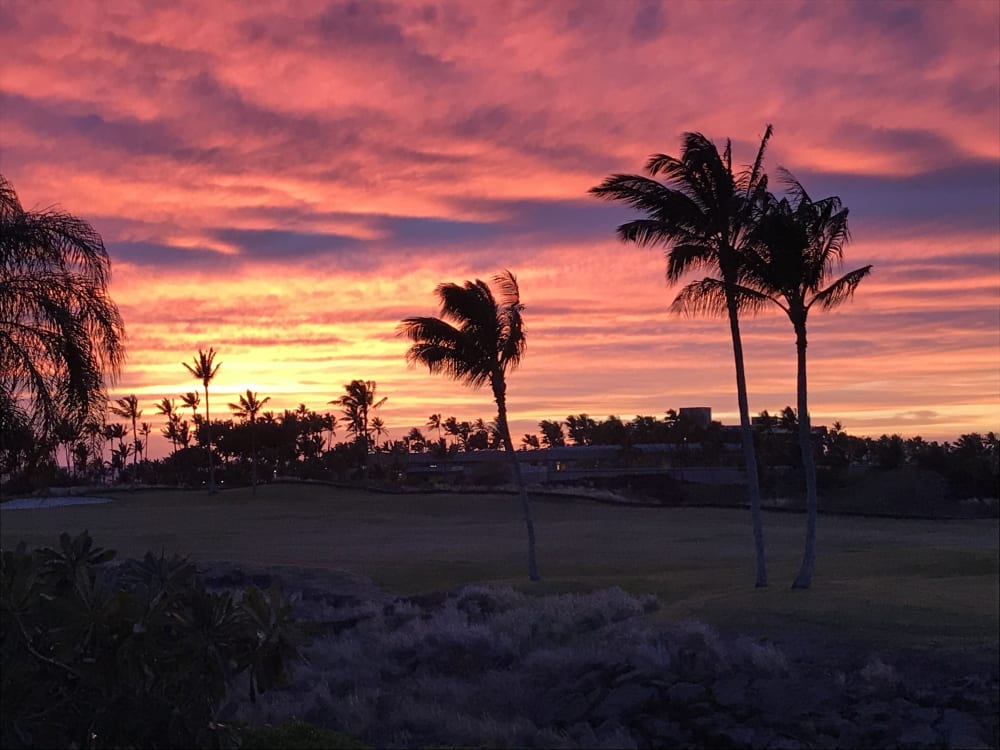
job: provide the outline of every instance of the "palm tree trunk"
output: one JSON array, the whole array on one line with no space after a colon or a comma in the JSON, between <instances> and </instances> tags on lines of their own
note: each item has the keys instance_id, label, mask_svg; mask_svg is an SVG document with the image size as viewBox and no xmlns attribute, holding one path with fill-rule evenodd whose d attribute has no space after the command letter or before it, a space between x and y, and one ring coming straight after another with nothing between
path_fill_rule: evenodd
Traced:
<instances>
[{"instance_id":1,"label":"palm tree trunk","mask_svg":"<svg viewBox=\"0 0 1000 750\"><path fill-rule=\"evenodd\" d=\"M252 485L252 494L256 495L257 477L257 458L255 442L255 423L252 419L250 423L251 439L252 465L251 479Z\"/></svg>"},{"instance_id":2,"label":"palm tree trunk","mask_svg":"<svg viewBox=\"0 0 1000 750\"><path fill-rule=\"evenodd\" d=\"M137 479L137 465L138 443L138 439L136 425L135 411L133 410L132 424L133 430L133 470L131 480L131 487L134 489Z\"/></svg>"},{"instance_id":3,"label":"palm tree trunk","mask_svg":"<svg viewBox=\"0 0 1000 750\"><path fill-rule=\"evenodd\" d=\"M804 320L800 323L795 323L797 343L797 398L799 439L806 484L806 533L803 557L798 575L793 583L793 588L809 588L814 574L816 552L815 548L818 507L816 472L814 452L812 443L811 424L807 404L807 381L806 358L807 340Z\"/></svg>"},{"instance_id":4,"label":"palm tree trunk","mask_svg":"<svg viewBox=\"0 0 1000 750\"><path fill-rule=\"evenodd\" d=\"M526 527L528 539L528 564L529 580L534 581L539 581L540 577L537 566L535 533L528 495L518 459L515 452L507 419L507 412L505 400L504 385L494 386L494 394L498 409L498 424L501 431L507 452L518 488L523 517Z\"/></svg>"},{"instance_id":5,"label":"palm tree trunk","mask_svg":"<svg viewBox=\"0 0 1000 750\"><path fill-rule=\"evenodd\" d=\"M205 398L206 414L205 423L207 435L208 449L209 477L209 494L215 493L214 470L214 466L212 444L212 438L210 418L209 403L208 387L206 382L204 389L205 391Z\"/></svg>"},{"instance_id":6,"label":"palm tree trunk","mask_svg":"<svg viewBox=\"0 0 1000 750\"><path fill-rule=\"evenodd\" d=\"M743 450L751 512L751 517L756 559L756 587L767 587L767 576L764 540L761 513L761 501L756 453L748 403L747 389L742 344L739 326L736 301L731 295L727 294L727 303L735 363L738 402Z\"/></svg>"}]
</instances>

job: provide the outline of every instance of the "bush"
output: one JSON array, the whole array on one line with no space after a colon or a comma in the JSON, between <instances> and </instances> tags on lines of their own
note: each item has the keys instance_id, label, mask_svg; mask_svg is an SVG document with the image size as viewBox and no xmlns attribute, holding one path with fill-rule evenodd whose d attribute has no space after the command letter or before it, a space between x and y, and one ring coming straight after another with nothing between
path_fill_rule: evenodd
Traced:
<instances>
[{"instance_id":1,"label":"bush","mask_svg":"<svg viewBox=\"0 0 1000 750\"><path fill-rule=\"evenodd\" d=\"M152 555L111 567L115 552L96 547L86 531L74 538L63 532L57 549L44 548L28 552L23 543L0 554L0 746L5 747L234 747L239 744L234 730L215 721L218 705L237 675L247 674L250 698L286 683L286 664L298 657L303 636L291 617L291 607L274 587L265 593L250 585L239 595L207 592L193 565L184 558Z\"/></svg>"}]
</instances>

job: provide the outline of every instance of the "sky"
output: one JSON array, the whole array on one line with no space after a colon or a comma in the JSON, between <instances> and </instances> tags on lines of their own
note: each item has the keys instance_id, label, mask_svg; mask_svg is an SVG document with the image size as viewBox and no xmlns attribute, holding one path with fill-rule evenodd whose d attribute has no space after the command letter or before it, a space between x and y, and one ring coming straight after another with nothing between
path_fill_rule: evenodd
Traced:
<instances>
[{"instance_id":1,"label":"sky","mask_svg":"<svg viewBox=\"0 0 1000 750\"><path fill-rule=\"evenodd\" d=\"M380 413L396 440L435 412L469 420L496 415L488 389L474 391L405 364L406 341L394 333L402 317L437 314L435 286L512 270L519 279L528 339L526 358L509 379L508 396L514 434L534 431L538 421L576 414L662 417L668 408L707 406L726 425L738 422L731 345L725 321L672 316L662 248L638 248L619 242L614 229L637 214L586 194L611 173L640 173L651 153L678 154L683 132L700 131L722 146L731 137L736 163L751 162L766 124L775 126L764 168L789 168L813 196L838 195L851 212L844 270L874 264L851 304L810 316L810 410L815 425L839 420L852 435L894 433L940 440L1000 428L1000 8L996 2L650 2L634 0L515 2L50 2L7 0L0 10L0 168L28 210L56 205L89 221L102 235L114 265L110 290L126 322L128 361L110 395L137 394L147 420L160 427L153 403L200 387L180 363L213 346L222 365L209 393L216 418L249 387L278 412L301 403L324 412L351 379L374 380L387 401ZM795 404L795 336L778 310L743 323L751 412ZM162 455L170 445L157 437L150 455Z\"/></svg>"}]
</instances>

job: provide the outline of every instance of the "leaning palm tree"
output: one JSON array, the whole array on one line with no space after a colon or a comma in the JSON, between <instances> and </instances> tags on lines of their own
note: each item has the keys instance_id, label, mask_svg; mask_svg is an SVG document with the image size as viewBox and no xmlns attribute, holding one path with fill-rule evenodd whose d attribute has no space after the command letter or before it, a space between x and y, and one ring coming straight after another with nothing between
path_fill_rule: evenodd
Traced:
<instances>
[{"instance_id":1,"label":"leaning palm tree","mask_svg":"<svg viewBox=\"0 0 1000 750\"><path fill-rule=\"evenodd\" d=\"M139 441L137 427L137 421L142 415L142 410L138 408L138 397L133 394L128 396L117 399L109 406L109 411L113 414L120 417L131 420L132 430L133 449L131 452L133 460L133 482L135 481L136 475L136 462L139 451L138 449Z\"/></svg>"},{"instance_id":2,"label":"leaning palm tree","mask_svg":"<svg viewBox=\"0 0 1000 750\"><path fill-rule=\"evenodd\" d=\"M767 586L767 577L757 464L749 408L738 313L740 297L727 291L738 282L740 263L766 195L767 178L762 169L763 155L773 130L768 124L753 164L737 173L733 172L731 144L728 140L721 156L714 142L698 132L684 134L680 158L657 154L650 157L646 166L649 176L614 174L589 191L595 196L624 203L644 213L646 217L628 222L618 227L619 238L640 246L661 245L667 247L667 280L674 284L690 271L707 270L723 282L734 356L742 439L756 556L756 586ZM654 179L662 174L666 182Z\"/></svg>"},{"instance_id":3,"label":"leaning palm tree","mask_svg":"<svg viewBox=\"0 0 1000 750\"><path fill-rule=\"evenodd\" d=\"M528 496L508 424L506 396L506 374L518 366L524 354L526 342L518 284L514 275L508 270L493 277L499 293L496 297L489 285L481 280L467 281L462 285L450 283L440 284L434 292L440 301L442 318L416 317L403 319L396 332L414 342L406 354L408 363L426 365L431 373L441 373L475 388L490 384L498 411L497 423L517 483L528 539L528 577L533 581L539 580L535 548L535 534Z\"/></svg>"},{"instance_id":4,"label":"leaning palm tree","mask_svg":"<svg viewBox=\"0 0 1000 750\"><path fill-rule=\"evenodd\" d=\"M209 493L215 493L213 452L209 405L208 385L217 373L222 363L215 364L214 359L217 353L213 347L206 352L199 349L197 357L193 360L193 364L182 363L191 375L203 383L205 398L205 427L207 431L209 474ZM187 404L186 395L184 399Z\"/></svg>"},{"instance_id":5,"label":"leaning palm tree","mask_svg":"<svg viewBox=\"0 0 1000 750\"><path fill-rule=\"evenodd\" d=\"M836 196L813 201L799 182L782 169L792 199L771 200L767 211L753 233L751 246L745 254L736 291L744 309L755 310L774 304L788 316L795 332L797 356L797 415L786 409L782 418L789 425L796 421L805 476L807 521L803 558L793 588L809 588L815 569L815 549L818 502L814 450L808 406L806 355L807 345L807 318L811 309L828 310L850 299L861 281L871 273L871 264L854 270L831 281L831 273L842 260L844 244L849 240L848 211ZM675 302L678 308L709 312L722 312L725 302L725 290L717 280L705 279L685 287Z\"/></svg>"},{"instance_id":6,"label":"leaning palm tree","mask_svg":"<svg viewBox=\"0 0 1000 750\"><path fill-rule=\"evenodd\" d=\"M255 431L257 416L271 397L259 399L257 394L247 388L246 395L240 395L238 403L232 403L228 405L236 417L247 420L250 426L252 462L252 493L256 495L257 475L257 461Z\"/></svg>"},{"instance_id":7,"label":"leaning palm tree","mask_svg":"<svg viewBox=\"0 0 1000 750\"><path fill-rule=\"evenodd\" d=\"M85 221L58 210L25 211L10 183L0 174L0 371L0 412L29 427L34 434L38 457L46 454L54 444L54 432L59 422L67 422L80 430L88 420L101 420L106 402L105 376L112 380L119 374L125 359L125 329L119 311L107 292L110 276L110 259L99 234Z\"/></svg>"}]
</instances>

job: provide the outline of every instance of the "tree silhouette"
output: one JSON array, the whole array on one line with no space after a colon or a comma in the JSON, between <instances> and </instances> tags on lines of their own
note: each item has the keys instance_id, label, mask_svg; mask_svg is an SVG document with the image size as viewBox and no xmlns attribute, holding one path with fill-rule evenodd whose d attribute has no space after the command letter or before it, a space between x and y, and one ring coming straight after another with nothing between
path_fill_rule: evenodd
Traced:
<instances>
[{"instance_id":1,"label":"tree silhouette","mask_svg":"<svg viewBox=\"0 0 1000 750\"><path fill-rule=\"evenodd\" d=\"M813 201L799 182L783 171L792 199L773 200L753 233L751 246L747 248L739 274L741 283L734 288L743 309L755 311L773 303L787 315L795 331L797 358L797 411L786 407L781 416L781 425L790 431L797 427L806 487L807 526L803 558L793 588L809 588L815 567L815 543L818 502L816 480L815 455L808 409L807 376L807 317L813 307L828 310L850 299L861 281L871 273L871 264L854 270L831 281L831 272L842 260L844 244L849 240L848 211L836 196ZM722 312L727 291L718 279L703 279L684 288L677 300L678 307L710 312Z\"/></svg>"},{"instance_id":2,"label":"tree silhouette","mask_svg":"<svg viewBox=\"0 0 1000 750\"><path fill-rule=\"evenodd\" d=\"M251 476L252 494L256 494L257 474L256 427L257 416L271 397L259 399L257 394L248 388L245 395L240 395L237 403L228 403L229 407L237 418L246 420L250 426L252 466Z\"/></svg>"},{"instance_id":3,"label":"tree silhouette","mask_svg":"<svg viewBox=\"0 0 1000 750\"><path fill-rule=\"evenodd\" d=\"M699 132L684 134L680 159L659 153L650 157L646 166L649 177L615 173L589 191L597 197L622 202L644 213L646 217L625 223L618 228L619 238L640 246L661 245L667 247L667 280L674 284L690 271L709 270L723 282L735 363L741 431L756 554L756 586L767 586L767 576L757 466L749 408L738 313L739 297L729 289L738 282L741 259L767 194L767 178L762 169L763 155L773 130L768 124L753 164L739 173L733 173L731 144L728 140L722 155L713 142ZM653 178L665 176L665 184Z\"/></svg>"},{"instance_id":4,"label":"tree silhouette","mask_svg":"<svg viewBox=\"0 0 1000 750\"><path fill-rule=\"evenodd\" d=\"M118 309L106 291L110 277L110 259L99 234L85 221L53 208L37 212L24 210L11 184L0 174L0 380L0 427L5 433L16 424L28 427L35 434L36 458L46 454L54 444L54 432L60 421L67 421L80 430L87 420L101 420L106 403L105 376L113 380L120 372L125 356L125 328Z\"/></svg>"},{"instance_id":5,"label":"tree silhouette","mask_svg":"<svg viewBox=\"0 0 1000 750\"><path fill-rule=\"evenodd\" d=\"M173 427L177 414L177 408L175 402L171 399L165 397L155 405L157 413L166 417L168 421L168 426L163 431L164 435L171 440L173 453L177 451L177 442L176 427Z\"/></svg>"},{"instance_id":6,"label":"tree silhouette","mask_svg":"<svg viewBox=\"0 0 1000 750\"><path fill-rule=\"evenodd\" d=\"M509 271L504 271L493 278L499 294L495 296L489 285L481 280L467 281L462 285L450 283L441 284L434 290L441 306L442 318L426 317L405 318L396 331L413 342L406 355L408 363L426 365L431 373L441 373L473 388L490 384L498 411L497 423L517 482L528 539L528 560L529 578L533 581L539 580L535 548L535 534L528 496L508 424L506 396L506 374L517 367L524 354L526 341L522 318L522 307L516 277Z\"/></svg>"},{"instance_id":7,"label":"tree silhouette","mask_svg":"<svg viewBox=\"0 0 1000 750\"><path fill-rule=\"evenodd\" d=\"M152 430L151 424L144 422L140 426L140 432L143 436L143 460L148 460L148 440Z\"/></svg>"},{"instance_id":8,"label":"tree silhouette","mask_svg":"<svg viewBox=\"0 0 1000 750\"><path fill-rule=\"evenodd\" d=\"M181 399L183 406L187 407L192 409L192 421L197 425L198 419L197 411L200 404L201 398L199 392L188 392L181 395Z\"/></svg>"},{"instance_id":9,"label":"tree silhouette","mask_svg":"<svg viewBox=\"0 0 1000 750\"><path fill-rule=\"evenodd\" d=\"M109 408L110 412L115 415L123 418L131 420L132 428L133 445L134 449L132 452L133 466L133 482L136 478L136 461L139 450L138 445L139 441L137 427L137 421L142 415L142 410L138 408L138 400L136 395L132 394L122 398L116 399Z\"/></svg>"},{"instance_id":10,"label":"tree silhouette","mask_svg":"<svg viewBox=\"0 0 1000 750\"><path fill-rule=\"evenodd\" d=\"M370 446L372 430L370 420L371 412L377 410L387 401L387 396L376 400L377 386L376 381L364 381L356 379L344 386L346 393L328 404L341 406L348 423L347 430L354 435L362 444L364 451L364 462L363 471L367 471L367 459L370 452Z\"/></svg>"},{"instance_id":11,"label":"tree silhouette","mask_svg":"<svg viewBox=\"0 0 1000 750\"><path fill-rule=\"evenodd\" d=\"M200 349L192 364L182 363L191 375L202 382L205 395L205 427L207 431L209 476L209 492L214 494L215 490L212 437L209 406L208 386L217 373L222 363L215 364L214 360L217 353L213 347L206 352ZM192 394L186 394L184 399L189 406L187 397Z\"/></svg>"}]
</instances>

